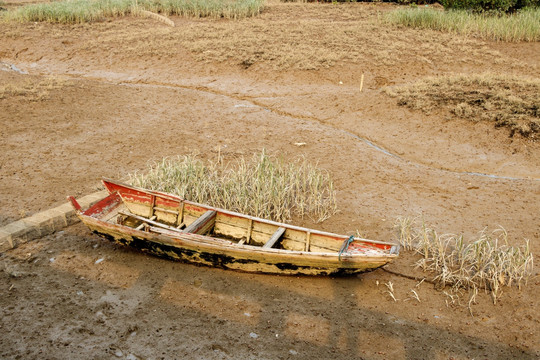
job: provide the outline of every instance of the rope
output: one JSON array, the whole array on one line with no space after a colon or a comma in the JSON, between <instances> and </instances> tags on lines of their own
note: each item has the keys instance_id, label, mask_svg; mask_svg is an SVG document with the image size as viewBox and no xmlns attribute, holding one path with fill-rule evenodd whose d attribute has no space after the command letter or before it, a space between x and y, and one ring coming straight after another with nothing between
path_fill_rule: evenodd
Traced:
<instances>
[{"instance_id":1,"label":"rope","mask_svg":"<svg viewBox=\"0 0 540 360\"><path fill-rule=\"evenodd\" d=\"M354 239L354 235L352 235L346 240L345 240L339 251L338 255L338 259L341 261L341 257L342 253L348 250L348 248Z\"/></svg>"}]
</instances>

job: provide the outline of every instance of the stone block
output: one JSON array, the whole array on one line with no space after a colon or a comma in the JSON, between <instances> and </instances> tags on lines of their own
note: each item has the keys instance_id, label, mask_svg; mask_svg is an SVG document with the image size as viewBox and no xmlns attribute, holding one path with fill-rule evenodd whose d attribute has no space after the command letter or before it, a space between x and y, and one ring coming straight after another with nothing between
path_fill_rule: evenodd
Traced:
<instances>
[{"instance_id":1,"label":"stone block","mask_svg":"<svg viewBox=\"0 0 540 360\"><path fill-rule=\"evenodd\" d=\"M76 215L76 211L75 210L70 203L66 203L64 204L52 209L58 212L64 213L64 217L66 226L72 225L73 224L79 221L79 220Z\"/></svg>"},{"instance_id":2,"label":"stone block","mask_svg":"<svg viewBox=\"0 0 540 360\"><path fill-rule=\"evenodd\" d=\"M0 229L0 252L3 252L12 248L13 248L13 243L12 239L11 234Z\"/></svg>"},{"instance_id":3,"label":"stone block","mask_svg":"<svg viewBox=\"0 0 540 360\"><path fill-rule=\"evenodd\" d=\"M0 229L1 230L6 233L11 235L12 238L16 238L17 236L25 234L27 230L28 225L21 220L20 220L13 222L5 226Z\"/></svg>"}]
</instances>

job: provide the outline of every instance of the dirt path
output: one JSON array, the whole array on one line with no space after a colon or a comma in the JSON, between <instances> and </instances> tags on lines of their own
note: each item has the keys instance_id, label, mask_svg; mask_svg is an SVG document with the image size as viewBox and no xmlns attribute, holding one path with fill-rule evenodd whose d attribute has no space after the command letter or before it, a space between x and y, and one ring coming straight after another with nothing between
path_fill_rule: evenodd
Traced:
<instances>
[{"instance_id":1,"label":"dirt path","mask_svg":"<svg viewBox=\"0 0 540 360\"><path fill-rule=\"evenodd\" d=\"M96 189L100 176L120 178L166 156L198 152L202 158L214 158L219 151L228 160L265 149L289 160L301 154L332 173L338 193L340 213L322 224L302 224L342 233L351 233L358 229L368 237L393 240L392 223L396 216L421 214L442 232L461 232L470 237L486 227L504 226L515 245L529 238L536 257L540 240L540 145L516 138L487 124L445 120L443 114L425 115L401 108L381 91L382 86L413 81L418 74L431 75L446 71L474 72L492 62L494 54L506 61L493 63L493 68L519 73L523 68L507 65L514 53L497 44L479 44L478 63L471 63L466 52L448 71L405 60L417 55L404 52L404 60L393 67L342 62L328 69L275 71L263 61L244 69L233 61L202 63L180 43L168 54L129 56L121 34L159 31L164 42L177 36L147 20L123 19L87 27L1 25L3 31L0 60L28 72L0 71L0 83L27 89L21 94L0 99L0 199L0 225L63 202L66 195L83 195ZM126 358L357 358L380 359L409 358L537 358L540 354L537 310L539 283L537 264L534 277L522 291L506 288L497 306L492 304L488 295L480 294L471 316L466 306L448 305L451 299L425 282L417 289L422 303L409 297L416 282L378 271L353 278L337 279L251 275L168 262L123 249L91 236L80 224L2 255L1 287L0 358L108 358L115 356ZM527 55L538 46L522 47L528 75L538 76L538 59ZM414 256L405 254L391 269L413 274ZM393 281L398 301L389 298L384 283ZM279 6L266 17L297 9ZM358 78L365 73L365 88L359 92ZM444 55L434 52L425 56L434 60ZM42 37L33 36L37 26Z\"/></svg>"}]
</instances>

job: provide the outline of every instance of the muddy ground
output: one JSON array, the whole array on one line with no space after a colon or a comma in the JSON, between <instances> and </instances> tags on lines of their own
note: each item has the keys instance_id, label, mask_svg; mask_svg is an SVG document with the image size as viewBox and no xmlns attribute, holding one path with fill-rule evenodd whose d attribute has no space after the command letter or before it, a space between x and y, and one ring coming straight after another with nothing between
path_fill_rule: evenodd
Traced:
<instances>
[{"instance_id":1,"label":"muddy ground","mask_svg":"<svg viewBox=\"0 0 540 360\"><path fill-rule=\"evenodd\" d=\"M231 26L224 20L191 20L172 16L178 27L170 28L153 20L127 17L90 25L0 24L0 85L24 90L0 98L0 226L64 202L65 195L85 195L98 189L100 176L121 179L163 157L196 152L208 160L220 153L227 161L265 149L288 160L302 155L329 171L335 180L340 212L321 224L299 219L300 224L340 233L352 233L358 229L367 237L395 241L393 222L396 217L420 215L441 232L464 233L468 238L484 228L505 227L514 245L529 239L536 258L540 253L540 145L487 123L456 120L437 112L428 115L401 107L381 90L386 86L404 85L423 77L451 73L495 72L540 77L540 45L494 43L430 32L386 29L379 34L383 45L404 42L409 46L381 48L372 45L364 57L344 58L309 69L287 64L249 50L218 57L212 47L202 52L189 45L206 37L195 32L198 28ZM526 288L506 288L495 306L488 294L481 293L469 309L466 291L458 303L432 285L392 275L382 270L347 278L292 277L246 274L166 261L122 248L95 237L79 224L1 254L0 291L0 358L107 358L314 359L337 358L391 359L531 359L540 357L539 268L537 264ZM242 30L263 36L265 25L277 20L293 28L301 16L361 25L393 7L353 4L336 7L318 4L271 4L257 20L242 20ZM411 266L418 258L405 252L390 270L422 276ZM396 302L385 291L389 280L395 285ZM276 38L273 49L277 49L290 38ZM411 298L411 288L417 291L421 302ZM169 51L156 51L161 40ZM292 41L289 49L303 48ZM239 39L238 49L248 41Z\"/></svg>"}]
</instances>

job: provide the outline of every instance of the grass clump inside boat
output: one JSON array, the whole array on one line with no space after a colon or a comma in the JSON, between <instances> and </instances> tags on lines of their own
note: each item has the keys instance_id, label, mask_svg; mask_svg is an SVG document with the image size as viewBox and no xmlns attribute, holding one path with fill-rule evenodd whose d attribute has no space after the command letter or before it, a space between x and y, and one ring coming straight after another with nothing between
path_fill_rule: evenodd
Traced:
<instances>
[{"instance_id":1,"label":"grass clump inside boat","mask_svg":"<svg viewBox=\"0 0 540 360\"><path fill-rule=\"evenodd\" d=\"M328 172L308 162L304 157L288 162L270 155L264 151L249 158L242 157L237 160L227 164L220 157L215 161L203 161L195 155L190 155L167 158L150 166L148 172L131 175L132 185L140 187L175 194L185 199L258 217L282 222L291 220L293 216L308 217L317 222L324 221L337 211L336 198L332 180Z\"/></svg>"}]
</instances>

